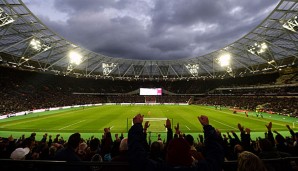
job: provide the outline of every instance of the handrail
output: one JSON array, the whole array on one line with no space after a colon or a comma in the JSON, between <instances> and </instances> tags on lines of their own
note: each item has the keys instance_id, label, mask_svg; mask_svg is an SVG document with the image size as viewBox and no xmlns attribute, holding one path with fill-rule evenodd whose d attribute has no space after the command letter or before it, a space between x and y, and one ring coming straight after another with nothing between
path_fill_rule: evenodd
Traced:
<instances>
[{"instance_id":1,"label":"handrail","mask_svg":"<svg viewBox=\"0 0 298 171\"><path fill-rule=\"evenodd\" d=\"M47 160L20 160L4 159L0 159L0 169L2 165L20 164L30 164L45 165L62 166L60 165L82 166L127 166L130 164L127 162L106 162L80 161L65 161Z\"/></svg>"},{"instance_id":2,"label":"handrail","mask_svg":"<svg viewBox=\"0 0 298 171\"><path fill-rule=\"evenodd\" d=\"M20 166L23 167L27 166L28 167L32 168L36 167L37 168L41 166L43 167L46 166L50 166L54 168L57 167L66 167L64 168L71 167L86 167L99 166L107 168L129 167L129 163L127 162L101 162L83 161L69 162L65 161L45 160L20 160L4 159L0 159L0 171L4 168L11 168ZM276 170L290 170L292 163L293 165L292 161L298 161L298 157L286 157L286 158L264 159L262 159L265 165L272 167L276 167ZM223 167L224 171L233 171L237 169L237 160L233 160L231 161L225 161Z\"/></svg>"}]
</instances>

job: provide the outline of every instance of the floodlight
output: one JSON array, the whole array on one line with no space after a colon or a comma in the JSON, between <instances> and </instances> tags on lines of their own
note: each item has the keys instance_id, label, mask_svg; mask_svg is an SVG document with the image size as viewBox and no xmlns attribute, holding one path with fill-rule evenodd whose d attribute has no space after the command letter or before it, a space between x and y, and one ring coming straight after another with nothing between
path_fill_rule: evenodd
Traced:
<instances>
[{"instance_id":1,"label":"floodlight","mask_svg":"<svg viewBox=\"0 0 298 171\"><path fill-rule=\"evenodd\" d=\"M266 43L262 43L261 45L261 49L265 50L265 49L269 48L268 47Z\"/></svg>"},{"instance_id":2,"label":"floodlight","mask_svg":"<svg viewBox=\"0 0 298 171\"><path fill-rule=\"evenodd\" d=\"M255 55L259 55L267 51L268 47L266 43L265 42L261 43L260 42L256 42L256 43L248 48L248 52L249 52Z\"/></svg>"},{"instance_id":3,"label":"floodlight","mask_svg":"<svg viewBox=\"0 0 298 171\"><path fill-rule=\"evenodd\" d=\"M82 62L82 57L79 53L72 51L69 53L70 63L78 65Z\"/></svg>"},{"instance_id":4,"label":"floodlight","mask_svg":"<svg viewBox=\"0 0 298 171\"><path fill-rule=\"evenodd\" d=\"M31 47L35 50L39 51L41 48L41 42L39 40L33 39L32 39L30 43Z\"/></svg>"},{"instance_id":5,"label":"floodlight","mask_svg":"<svg viewBox=\"0 0 298 171\"><path fill-rule=\"evenodd\" d=\"M218 58L218 63L219 61L220 66L225 67L225 66L229 66L230 62L231 56L230 54L224 54Z\"/></svg>"},{"instance_id":6,"label":"floodlight","mask_svg":"<svg viewBox=\"0 0 298 171\"><path fill-rule=\"evenodd\" d=\"M45 51L49 50L51 47L51 46L46 44L40 40L35 38L34 38L30 41L30 45L29 43L30 47L36 52L33 52L33 53Z\"/></svg>"},{"instance_id":7,"label":"floodlight","mask_svg":"<svg viewBox=\"0 0 298 171\"><path fill-rule=\"evenodd\" d=\"M267 43L262 43L261 45L260 43L260 48L258 52L259 53L264 53L268 47L266 44Z\"/></svg>"}]
</instances>

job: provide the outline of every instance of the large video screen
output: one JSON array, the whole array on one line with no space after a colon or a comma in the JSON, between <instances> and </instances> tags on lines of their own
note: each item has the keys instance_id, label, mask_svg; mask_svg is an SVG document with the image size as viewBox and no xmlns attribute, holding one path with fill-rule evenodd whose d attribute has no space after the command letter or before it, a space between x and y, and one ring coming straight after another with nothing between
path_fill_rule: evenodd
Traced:
<instances>
[{"instance_id":1,"label":"large video screen","mask_svg":"<svg viewBox=\"0 0 298 171\"><path fill-rule=\"evenodd\" d=\"M162 88L140 88L140 95L162 95Z\"/></svg>"}]
</instances>

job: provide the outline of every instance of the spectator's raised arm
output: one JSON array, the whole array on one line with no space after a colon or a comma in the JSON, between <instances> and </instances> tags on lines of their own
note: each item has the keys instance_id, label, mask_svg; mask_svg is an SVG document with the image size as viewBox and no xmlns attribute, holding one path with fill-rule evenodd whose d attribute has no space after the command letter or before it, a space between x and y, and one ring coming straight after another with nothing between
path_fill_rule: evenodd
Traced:
<instances>
[{"instance_id":1,"label":"spectator's raised arm","mask_svg":"<svg viewBox=\"0 0 298 171\"><path fill-rule=\"evenodd\" d=\"M267 127L268 135L267 133L268 137L268 139L272 144L276 144L275 143L272 131L271 132L272 126L272 122L268 122L270 123L268 125L264 125Z\"/></svg>"},{"instance_id":2,"label":"spectator's raised arm","mask_svg":"<svg viewBox=\"0 0 298 171\"><path fill-rule=\"evenodd\" d=\"M288 129L292 137L292 140L295 141L295 134L293 130L291 129L289 125L286 125L286 126Z\"/></svg>"},{"instance_id":3,"label":"spectator's raised arm","mask_svg":"<svg viewBox=\"0 0 298 171\"><path fill-rule=\"evenodd\" d=\"M146 141L146 136L144 132L142 124L144 115L138 114L133 119L133 124L134 124L130 129L128 133L128 154L129 162L132 168L130 169L135 170L144 170L150 166L148 158L149 158L149 147Z\"/></svg>"},{"instance_id":4,"label":"spectator's raised arm","mask_svg":"<svg viewBox=\"0 0 298 171\"><path fill-rule=\"evenodd\" d=\"M149 121L146 121L144 127L143 132L144 130L145 135L147 133L147 129L150 127Z\"/></svg>"},{"instance_id":5,"label":"spectator's raised arm","mask_svg":"<svg viewBox=\"0 0 298 171\"><path fill-rule=\"evenodd\" d=\"M166 145L170 144L169 143L173 138L173 132L171 127L171 123L170 119L167 119L166 122L166 124L164 125L167 129L167 136Z\"/></svg>"},{"instance_id":6,"label":"spectator's raised arm","mask_svg":"<svg viewBox=\"0 0 298 171\"><path fill-rule=\"evenodd\" d=\"M203 115L202 115L197 118L203 127L204 131L205 143L205 160L199 161L198 164L199 170L207 170L218 171L222 170L222 166L224 161L224 150L222 146L219 141L221 141L220 140L219 136L214 128L210 125L209 124L209 120L207 116Z\"/></svg>"},{"instance_id":7,"label":"spectator's raised arm","mask_svg":"<svg viewBox=\"0 0 298 171\"><path fill-rule=\"evenodd\" d=\"M180 137L181 132L180 129L179 123L176 123L178 124L174 127L175 129L175 137L178 136L176 137Z\"/></svg>"}]
</instances>

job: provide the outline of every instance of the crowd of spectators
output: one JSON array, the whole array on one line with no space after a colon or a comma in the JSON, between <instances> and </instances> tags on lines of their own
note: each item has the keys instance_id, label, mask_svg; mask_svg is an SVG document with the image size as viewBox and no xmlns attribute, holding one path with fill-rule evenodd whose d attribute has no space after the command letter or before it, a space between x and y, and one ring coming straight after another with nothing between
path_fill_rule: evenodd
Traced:
<instances>
[{"instance_id":1,"label":"crowd of spectators","mask_svg":"<svg viewBox=\"0 0 298 171\"><path fill-rule=\"evenodd\" d=\"M262 88L258 87L252 88L254 87L243 88L245 87L229 88L225 88L225 90L220 89L216 89L211 92L209 92L209 94L228 95L236 95L241 96L239 95L262 96L293 96L298 95L298 86L286 87L273 87L267 86L269 87L263 86Z\"/></svg>"},{"instance_id":2,"label":"crowd of spectators","mask_svg":"<svg viewBox=\"0 0 298 171\"><path fill-rule=\"evenodd\" d=\"M187 103L191 96L183 95L177 95L169 96L171 95L155 96L150 96L132 95L119 95L115 96L107 96L107 102L112 103L161 103L159 104L168 103Z\"/></svg>"},{"instance_id":3,"label":"crowd of spectators","mask_svg":"<svg viewBox=\"0 0 298 171\"><path fill-rule=\"evenodd\" d=\"M103 79L99 80L84 78L76 78L64 76L26 71L22 71L11 68L0 67L0 114L16 113L15 112L54 107L88 104L105 103L146 103L145 96L133 95L126 95L142 87L147 88L161 88L177 95L170 95L156 96L154 101L157 103L184 103L189 100L192 96L197 96L209 94L207 98L199 98L196 103L205 104L221 104L227 106L236 106L249 109L254 109L257 104L270 103L274 112L281 113L281 112L294 113L297 108L297 99L289 99L285 98L281 100L277 96L289 93L297 93L297 87L290 87L271 89L239 90L235 90L224 92L216 92L214 88L223 87L231 87L269 84L273 83L278 77L278 73L269 74L243 78L216 79L204 80L185 80L167 81L163 80L155 81L133 80L111 80ZM276 97L257 97L266 93L271 94L273 93ZM254 95L254 97L238 97L246 94ZM224 97L231 92L234 97ZM217 97L213 94L223 94ZM211 89L213 93L210 95Z\"/></svg>"},{"instance_id":4,"label":"crowd of spectators","mask_svg":"<svg viewBox=\"0 0 298 171\"><path fill-rule=\"evenodd\" d=\"M292 171L297 167L295 163L288 163L282 166L278 163L263 163L262 159L272 159L298 156L298 133L295 133L288 124L286 126L289 131L289 136L284 137L278 132L274 130L274 125L270 122L264 126L265 136L253 140L250 136L250 129L245 127L239 123L237 125L240 135L236 133L237 129L226 132L222 132L209 124L208 117L203 115L198 117L198 125L200 122L205 132L195 137L189 134L185 135L179 130L179 124L175 125L173 131L170 119L166 120L164 125L167 129L167 135L165 139L153 139L147 130L150 125L149 121L143 122L143 116L139 114L132 119L134 124L130 129L127 137L117 134L113 137L110 128L103 129L104 133L101 139L93 136L88 139L82 139L80 133L75 133L68 137L68 141L61 139L59 135L53 136L45 133L40 141L36 139L36 134L32 133L30 137L23 136L18 138L11 136L7 138L1 137L0 146L0 159L27 160L43 160L66 161L72 162L79 161L102 162L122 162L130 164L121 168L121 170L200 170L209 171L236 170L236 168L226 168L223 161L238 161L238 171L251 170L263 171L284 170ZM56 170L105 170L99 166L72 166L65 168L67 166L57 166ZM43 167L43 170L51 170L51 167ZM112 170L111 167L107 167L106 170ZM120 169L116 167L115 171Z\"/></svg>"},{"instance_id":5,"label":"crowd of spectators","mask_svg":"<svg viewBox=\"0 0 298 171\"><path fill-rule=\"evenodd\" d=\"M137 95L122 95L124 94L138 89L138 85L128 81L96 80L92 79L80 79L68 77L25 71L21 71L9 68L0 68L0 114L14 113L16 112L54 107L89 104L104 103L145 103L145 97ZM181 102L190 97L178 96L163 96L157 98L157 103L165 103L169 102L176 103ZM106 95L103 93L115 93L115 95ZM83 94L85 93L95 93L93 94ZM75 93L82 93L80 94L73 94Z\"/></svg>"},{"instance_id":6,"label":"crowd of spectators","mask_svg":"<svg viewBox=\"0 0 298 171\"><path fill-rule=\"evenodd\" d=\"M243 109L246 110L255 111L256 109L259 105L264 107L264 110L270 113L274 113L278 114L289 115L294 117L298 116L298 98L294 97L286 97L266 96L209 96L205 97L202 97L198 99L196 99L195 103L197 104L210 105L220 105L226 107Z\"/></svg>"}]
</instances>

